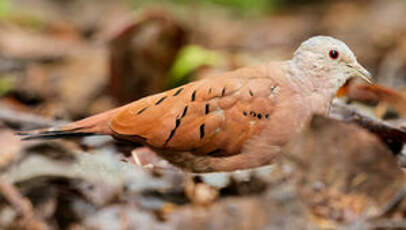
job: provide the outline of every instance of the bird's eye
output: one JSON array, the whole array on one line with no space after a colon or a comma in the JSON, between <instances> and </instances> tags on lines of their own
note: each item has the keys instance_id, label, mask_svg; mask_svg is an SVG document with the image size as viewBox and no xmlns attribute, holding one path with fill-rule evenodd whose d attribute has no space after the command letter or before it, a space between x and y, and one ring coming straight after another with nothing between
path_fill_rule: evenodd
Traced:
<instances>
[{"instance_id":1,"label":"bird's eye","mask_svg":"<svg viewBox=\"0 0 406 230\"><path fill-rule=\"evenodd\" d=\"M337 59L339 56L339 52L336 50L330 50L329 54L330 58L335 59Z\"/></svg>"}]
</instances>

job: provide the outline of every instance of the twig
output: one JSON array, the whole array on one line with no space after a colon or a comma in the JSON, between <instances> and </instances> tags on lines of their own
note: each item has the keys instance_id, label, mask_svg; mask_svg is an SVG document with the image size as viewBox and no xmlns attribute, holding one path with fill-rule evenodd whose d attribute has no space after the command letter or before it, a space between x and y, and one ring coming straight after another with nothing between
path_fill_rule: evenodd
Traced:
<instances>
[{"instance_id":1,"label":"twig","mask_svg":"<svg viewBox=\"0 0 406 230\"><path fill-rule=\"evenodd\" d=\"M369 223L371 228L376 229L405 229L406 227L406 219L399 220L385 219L380 219L378 220L372 222L374 223Z\"/></svg>"},{"instance_id":2,"label":"twig","mask_svg":"<svg viewBox=\"0 0 406 230\"><path fill-rule=\"evenodd\" d=\"M14 185L8 183L3 180L0 180L0 192L11 205L25 218L32 218L34 215L34 213L32 205L30 201L22 196L15 187Z\"/></svg>"},{"instance_id":3,"label":"twig","mask_svg":"<svg viewBox=\"0 0 406 230\"><path fill-rule=\"evenodd\" d=\"M338 102L334 102L330 114L331 117L346 122L354 123L368 130L374 134L378 137L391 149L393 154L396 155L400 154L404 144L406 141L406 131L395 127L381 120L374 118L363 113L359 111L355 108Z\"/></svg>"},{"instance_id":4,"label":"twig","mask_svg":"<svg viewBox=\"0 0 406 230\"><path fill-rule=\"evenodd\" d=\"M379 217L387 216L396 211L396 208L399 207L399 206L406 196L406 192L402 187L384 206L380 212L376 215L371 218L372 221L372 219L376 219Z\"/></svg>"},{"instance_id":5,"label":"twig","mask_svg":"<svg viewBox=\"0 0 406 230\"><path fill-rule=\"evenodd\" d=\"M32 203L19 192L13 184L7 183L4 179L0 179L0 192L4 197L10 204L23 218L23 225L28 229L39 229L37 230L49 229L46 223L43 222L40 218L36 217L32 204Z\"/></svg>"},{"instance_id":6,"label":"twig","mask_svg":"<svg viewBox=\"0 0 406 230\"><path fill-rule=\"evenodd\" d=\"M5 122L24 127L33 128L40 128L44 127L60 125L62 122L57 122L53 120L49 119L39 116L26 113L22 112L15 111L6 107L2 106L0 106L0 120Z\"/></svg>"}]
</instances>

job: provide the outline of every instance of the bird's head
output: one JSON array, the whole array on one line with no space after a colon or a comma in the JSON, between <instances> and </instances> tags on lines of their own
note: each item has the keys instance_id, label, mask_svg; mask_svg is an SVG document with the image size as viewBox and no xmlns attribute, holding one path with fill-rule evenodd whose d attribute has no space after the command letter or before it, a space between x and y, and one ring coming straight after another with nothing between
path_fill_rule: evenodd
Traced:
<instances>
[{"instance_id":1,"label":"bird's head","mask_svg":"<svg viewBox=\"0 0 406 230\"><path fill-rule=\"evenodd\" d=\"M317 80L321 80L329 82L331 86L337 89L343 85L350 77L359 77L368 82L371 83L372 78L370 73L363 67L359 64L355 56L348 46L343 42L334 38L326 36L316 36L304 41L296 51L293 60L300 69L313 77Z\"/></svg>"}]
</instances>

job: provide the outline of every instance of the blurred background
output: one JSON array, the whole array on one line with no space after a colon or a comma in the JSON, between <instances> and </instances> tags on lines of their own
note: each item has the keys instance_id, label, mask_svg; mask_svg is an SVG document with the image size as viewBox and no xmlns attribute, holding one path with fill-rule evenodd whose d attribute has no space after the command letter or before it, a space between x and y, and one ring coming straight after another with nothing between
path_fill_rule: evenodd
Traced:
<instances>
[{"instance_id":1,"label":"blurred background","mask_svg":"<svg viewBox=\"0 0 406 230\"><path fill-rule=\"evenodd\" d=\"M150 150L140 146L135 149L107 138L87 138L77 141L47 141L21 142L12 130L44 127L82 118L191 81L208 77L213 74L268 61L289 59L301 42L314 35L330 35L345 41L361 62L374 76L377 87L369 87L353 80L339 91L340 100L401 129L406 129L406 1L396 0L170 0L0 0L0 229L68 229L72 230L103 229L371 229L406 229L405 179L392 153L376 136L356 126L325 118L317 118L305 133L287 147L289 154L278 160L272 168L232 174L219 174L196 176L186 175L176 170L146 170L134 164L133 154L152 154Z\"/></svg>"}]
</instances>

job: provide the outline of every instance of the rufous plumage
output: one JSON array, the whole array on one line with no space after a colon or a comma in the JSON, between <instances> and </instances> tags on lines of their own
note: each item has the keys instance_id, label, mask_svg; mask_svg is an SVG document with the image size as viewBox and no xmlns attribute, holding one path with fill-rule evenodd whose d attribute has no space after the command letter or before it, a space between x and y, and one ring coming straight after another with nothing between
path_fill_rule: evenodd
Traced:
<instances>
[{"instance_id":1,"label":"rufous plumage","mask_svg":"<svg viewBox=\"0 0 406 230\"><path fill-rule=\"evenodd\" d=\"M308 123L313 114L327 114L332 100L338 90L350 77L358 76L369 82L370 74L357 61L353 53L342 41L326 36L318 36L309 39L301 44L291 60L267 63L220 74L214 77L190 83L174 89L140 99L124 106L59 127L23 133L25 139L48 138L88 135L110 135L116 138L144 144L156 151L159 155L180 168L194 172L230 171L257 167L270 164L287 142Z\"/></svg>"}]
</instances>

